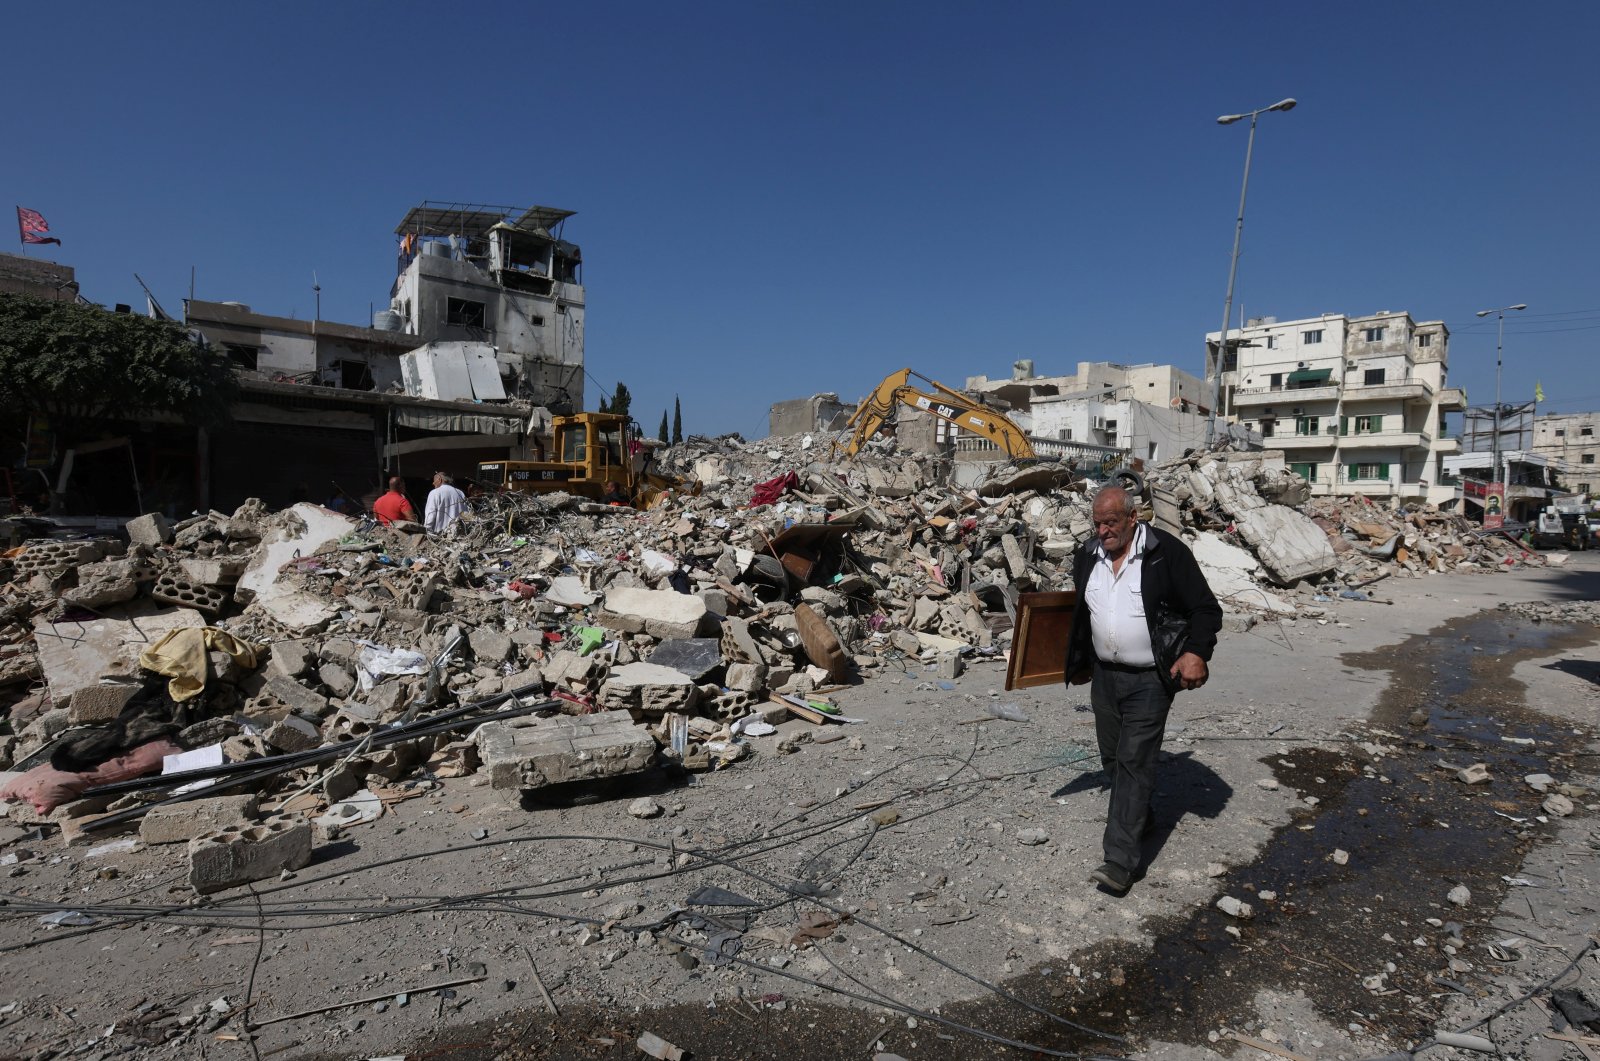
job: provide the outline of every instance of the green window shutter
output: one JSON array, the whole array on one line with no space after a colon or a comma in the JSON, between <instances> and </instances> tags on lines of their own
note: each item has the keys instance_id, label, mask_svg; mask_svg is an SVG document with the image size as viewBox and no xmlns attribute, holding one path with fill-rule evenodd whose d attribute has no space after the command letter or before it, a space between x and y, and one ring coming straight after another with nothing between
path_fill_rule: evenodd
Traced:
<instances>
[{"instance_id":1,"label":"green window shutter","mask_svg":"<svg viewBox=\"0 0 1600 1061\"><path fill-rule=\"evenodd\" d=\"M1340 416L1339 433L1342 436L1347 436L1349 432L1349 416Z\"/></svg>"},{"instance_id":2,"label":"green window shutter","mask_svg":"<svg viewBox=\"0 0 1600 1061\"><path fill-rule=\"evenodd\" d=\"M1370 432L1375 433L1381 432L1382 428L1382 415L1373 415L1370 420Z\"/></svg>"},{"instance_id":3,"label":"green window shutter","mask_svg":"<svg viewBox=\"0 0 1600 1061\"><path fill-rule=\"evenodd\" d=\"M1389 471L1390 465L1387 463L1382 463L1377 466L1378 473L1377 478L1383 480L1387 480L1389 477Z\"/></svg>"}]
</instances>

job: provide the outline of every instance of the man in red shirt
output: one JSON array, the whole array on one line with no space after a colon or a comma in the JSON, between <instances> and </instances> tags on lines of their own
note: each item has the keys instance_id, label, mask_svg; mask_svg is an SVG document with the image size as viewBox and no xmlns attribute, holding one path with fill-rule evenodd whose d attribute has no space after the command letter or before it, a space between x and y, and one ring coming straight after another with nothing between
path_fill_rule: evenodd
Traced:
<instances>
[{"instance_id":1,"label":"man in red shirt","mask_svg":"<svg viewBox=\"0 0 1600 1061\"><path fill-rule=\"evenodd\" d=\"M379 497L373 504L373 513L381 525L388 525L398 520L416 521L415 510L403 493L404 481L400 476L390 477L388 492Z\"/></svg>"}]
</instances>

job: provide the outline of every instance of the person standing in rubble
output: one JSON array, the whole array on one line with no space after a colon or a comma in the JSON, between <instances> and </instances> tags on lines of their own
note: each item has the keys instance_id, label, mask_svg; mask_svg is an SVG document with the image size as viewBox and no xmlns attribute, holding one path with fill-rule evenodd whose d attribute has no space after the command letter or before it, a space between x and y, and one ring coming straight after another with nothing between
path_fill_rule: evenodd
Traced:
<instances>
[{"instance_id":1,"label":"person standing in rubble","mask_svg":"<svg viewBox=\"0 0 1600 1061\"><path fill-rule=\"evenodd\" d=\"M433 477L433 488L426 499L424 523L428 531L435 534L444 532L458 519L465 505L465 495L453 485L452 477L439 470Z\"/></svg>"},{"instance_id":2,"label":"person standing in rubble","mask_svg":"<svg viewBox=\"0 0 1600 1061\"><path fill-rule=\"evenodd\" d=\"M1094 536L1077 548L1072 573L1078 596L1066 650L1065 673L1068 684L1091 683L1090 696L1102 764L1111 793L1103 839L1104 862L1090 878L1118 896L1126 893L1141 870L1141 840L1153 824L1151 803L1157 759L1173 697L1179 691L1200 688L1206 680L1223 613L1190 550L1179 538L1135 518L1135 501L1124 488L1108 485L1096 494L1092 508Z\"/></svg>"},{"instance_id":3,"label":"person standing in rubble","mask_svg":"<svg viewBox=\"0 0 1600 1061\"><path fill-rule=\"evenodd\" d=\"M388 525L401 520L416 521L416 514L414 508L404 492L405 483L401 476L392 476L388 482L388 491L375 500L372 506L373 514L381 525Z\"/></svg>"}]
</instances>

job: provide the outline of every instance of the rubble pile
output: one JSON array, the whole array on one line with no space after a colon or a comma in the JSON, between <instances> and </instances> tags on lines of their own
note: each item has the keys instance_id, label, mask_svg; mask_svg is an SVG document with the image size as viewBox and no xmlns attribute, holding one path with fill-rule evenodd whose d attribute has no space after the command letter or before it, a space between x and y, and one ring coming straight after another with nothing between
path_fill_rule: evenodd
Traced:
<instances>
[{"instance_id":1,"label":"rubble pile","mask_svg":"<svg viewBox=\"0 0 1600 1061\"><path fill-rule=\"evenodd\" d=\"M1500 609L1537 622L1547 622L1592 625L1600 626L1600 601L1590 600L1575 600L1554 602L1502 602Z\"/></svg>"},{"instance_id":2,"label":"rubble pile","mask_svg":"<svg viewBox=\"0 0 1600 1061\"><path fill-rule=\"evenodd\" d=\"M830 461L827 437L744 441L735 437L682 443L659 454L660 465L692 484L644 511L559 494L478 497L443 536L404 522L383 527L305 503L274 513L256 501L171 524L155 513L128 522L124 541L30 539L0 559L0 707L10 706L10 735L0 738L12 818L52 822L85 843L137 826L143 836L188 839L196 889L215 890L304 862L312 837L368 820L413 788L480 771L507 793L634 772L664 759L694 771L734 764L791 714L826 725L834 689L909 658L958 676L967 658L1005 654L1019 593L1068 587L1072 551L1091 534L1092 483L1064 463L954 464L874 446L850 463ZM1315 502L1276 454L1198 455L1152 469L1148 485L1154 522L1189 539L1217 594L1234 613L1321 614L1303 597L1401 572L1502 568L1512 543L1475 537L1459 519L1434 512L1389 512L1364 502ZM216 785L215 792L172 796L177 781Z\"/></svg>"}]
</instances>

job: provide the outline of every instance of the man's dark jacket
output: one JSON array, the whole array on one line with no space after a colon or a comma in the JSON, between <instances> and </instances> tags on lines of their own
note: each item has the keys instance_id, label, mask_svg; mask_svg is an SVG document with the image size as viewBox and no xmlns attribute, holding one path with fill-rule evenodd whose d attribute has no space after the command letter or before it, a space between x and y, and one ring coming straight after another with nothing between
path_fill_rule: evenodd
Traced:
<instances>
[{"instance_id":1,"label":"man's dark jacket","mask_svg":"<svg viewBox=\"0 0 1600 1061\"><path fill-rule=\"evenodd\" d=\"M1210 661L1221 625L1222 611L1189 548L1179 539L1146 523L1141 592L1159 677L1170 693L1179 687L1169 674L1172 664L1186 651ZM1095 658L1087 596L1088 582L1098 555L1098 540L1093 537L1079 546L1073 561L1073 581L1078 594L1065 659L1065 680L1090 669Z\"/></svg>"}]
</instances>

